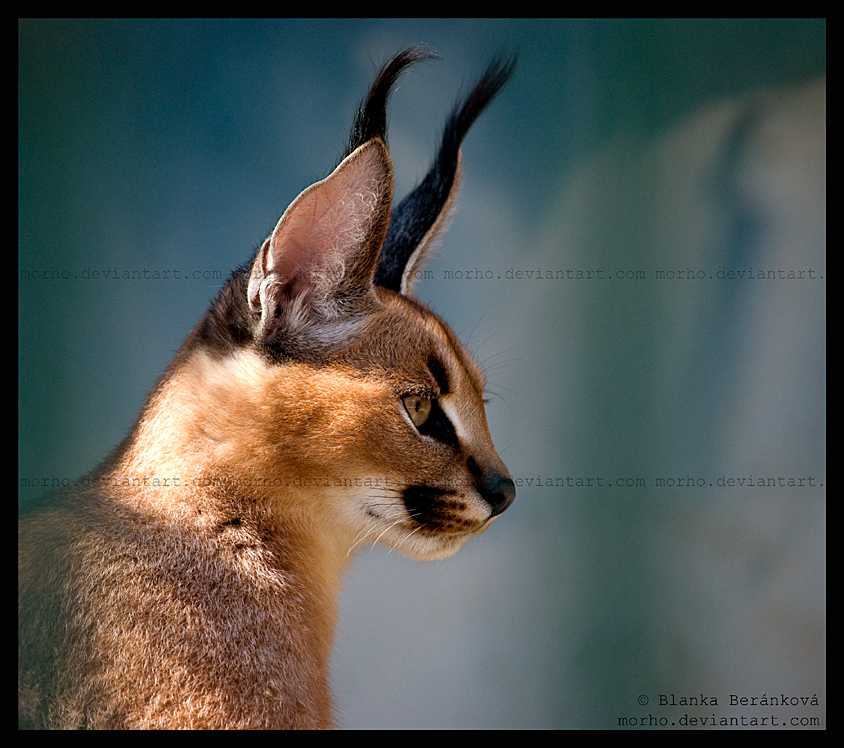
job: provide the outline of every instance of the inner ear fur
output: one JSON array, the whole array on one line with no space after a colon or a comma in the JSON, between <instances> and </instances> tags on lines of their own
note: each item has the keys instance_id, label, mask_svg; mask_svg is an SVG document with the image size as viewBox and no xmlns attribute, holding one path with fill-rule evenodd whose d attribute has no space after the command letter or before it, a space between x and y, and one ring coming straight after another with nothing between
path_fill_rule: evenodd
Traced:
<instances>
[{"instance_id":1,"label":"inner ear fur","mask_svg":"<svg viewBox=\"0 0 844 748\"><path fill-rule=\"evenodd\" d=\"M248 285L248 299L252 310L260 312L263 337L270 337L274 326L283 323L286 316L305 314L331 320L353 313L373 295L372 280L389 221L393 190L392 163L386 146L382 138L373 138L349 154L327 178L308 187L292 202L258 252L253 264Z\"/></svg>"}]
</instances>

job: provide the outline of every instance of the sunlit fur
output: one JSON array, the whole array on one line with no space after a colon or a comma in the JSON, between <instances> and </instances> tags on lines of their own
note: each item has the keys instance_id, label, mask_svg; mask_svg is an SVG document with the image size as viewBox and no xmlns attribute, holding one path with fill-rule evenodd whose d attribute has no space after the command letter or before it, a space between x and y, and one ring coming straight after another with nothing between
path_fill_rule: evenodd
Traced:
<instances>
[{"instance_id":1,"label":"sunlit fur","mask_svg":"<svg viewBox=\"0 0 844 748\"><path fill-rule=\"evenodd\" d=\"M446 558L489 525L514 499L513 482L492 444L485 419L481 371L444 322L410 296L401 275L429 248L451 202L459 173L459 140L513 69L497 60L457 112L470 109L473 117L452 117L436 167L435 187L404 203L401 224L414 230L387 238L392 200L392 167L383 128L387 94L398 73L425 54L411 49L390 61L382 70L357 122L349 152L330 176L299 194L249 263L234 273L154 388L128 438L79 487L28 510L20 522L19 724L31 728L322 728L333 724L327 673L341 573L356 549L378 541L420 560ZM432 415L415 426L403 404L407 396L424 397Z\"/></svg>"}]
</instances>

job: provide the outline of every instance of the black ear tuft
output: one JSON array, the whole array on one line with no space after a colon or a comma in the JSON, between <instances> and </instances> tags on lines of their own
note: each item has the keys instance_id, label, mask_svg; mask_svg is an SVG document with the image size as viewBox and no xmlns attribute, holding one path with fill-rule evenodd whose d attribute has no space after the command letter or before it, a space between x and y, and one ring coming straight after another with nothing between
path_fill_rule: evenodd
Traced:
<instances>
[{"instance_id":1,"label":"black ear tuft","mask_svg":"<svg viewBox=\"0 0 844 748\"><path fill-rule=\"evenodd\" d=\"M374 137L379 137L386 142L386 111L388 98L393 85L405 68L417 62L436 57L420 46L415 46L405 50L386 62L380 70L365 101L360 106L356 116L346 156Z\"/></svg>"},{"instance_id":2,"label":"black ear tuft","mask_svg":"<svg viewBox=\"0 0 844 748\"><path fill-rule=\"evenodd\" d=\"M447 121L439 150L429 171L423 180L392 212L391 221L374 279L377 285L399 292L403 291L403 281L410 258L437 221L449 202L459 167L459 152L462 141L472 124L510 78L515 68L517 57L498 55L492 61L467 97L456 105Z\"/></svg>"}]
</instances>

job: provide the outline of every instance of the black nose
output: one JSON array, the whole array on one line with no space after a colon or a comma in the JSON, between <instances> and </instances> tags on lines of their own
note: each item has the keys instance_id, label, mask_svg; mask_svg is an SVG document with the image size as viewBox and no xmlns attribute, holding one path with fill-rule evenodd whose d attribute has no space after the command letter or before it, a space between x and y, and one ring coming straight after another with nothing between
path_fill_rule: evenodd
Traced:
<instances>
[{"instance_id":1,"label":"black nose","mask_svg":"<svg viewBox=\"0 0 844 748\"><path fill-rule=\"evenodd\" d=\"M512 478L496 473L479 478L475 488L492 509L491 517L497 516L507 509L515 498L515 486Z\"/></svg>"}]
</instances>

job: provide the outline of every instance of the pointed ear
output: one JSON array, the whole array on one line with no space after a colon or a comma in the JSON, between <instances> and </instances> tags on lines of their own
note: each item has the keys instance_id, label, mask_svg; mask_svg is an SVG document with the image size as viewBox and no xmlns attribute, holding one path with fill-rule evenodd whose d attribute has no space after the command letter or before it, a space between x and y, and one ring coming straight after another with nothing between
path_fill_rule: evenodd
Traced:
<instances>
[{"instance_id":1,"label":"pointed ear","mask_svg":"<svg viewBox=\"0 0 844 748\"><path fill-rule=\"evenodd\" d=\"M413 284L420 272L435 252L441 235L447 229L458 191L461 172L462 153L458 148L446 180L439 183L434 182L442 179L442 170L432 169L421 185L409 195L393 210L387 238L383 247L375 277L375 282L407 296L411 295Z\"/></svg>"},{"instance_id":2,"label":"pointed ear","mask_svg":"<svg viewBox=\"0 0 844 748\"><path fill-rule=\"evenodd\" d=\"M375 276L376 284L405 295L410 293L412 280L434 247L437 237L443 229L454 201L460 174L460 146L471 125L502 88L514 71L516 60L515 56L508 58L501 55L494 58L467 97L455 107L447 121L438 153L424 180L395 208Z\"/></svg>"},{"instance_id":3,"label":"pointed ear","mask_svg":"<svg viewBox=\"0 0 844 748\"><path fill-rule=\"evenodd\" d=\"M365 312L373 300L372 280L379 253L386 234L392 197L392 166L386 146L381 138L373 138L355 150L325 179L304 190L287 209L269 238L263 244L254 261L248 286L248 299L251 308L261 314L260 339L268 342L283 325L292 330L305 324L335 321Z\"/></svg>"}]
</instances>

